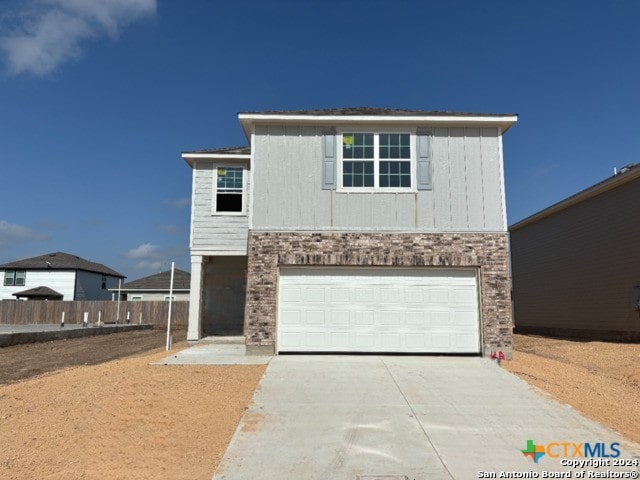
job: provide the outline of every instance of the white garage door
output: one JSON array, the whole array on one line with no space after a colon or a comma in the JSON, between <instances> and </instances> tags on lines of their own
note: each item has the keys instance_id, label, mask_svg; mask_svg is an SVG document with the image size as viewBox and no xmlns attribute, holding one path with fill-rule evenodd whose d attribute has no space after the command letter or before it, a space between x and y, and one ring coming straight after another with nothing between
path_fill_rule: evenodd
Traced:
<instances>
[{"instance_id":1,"label":"white garage door","mask_svg":"<svg viewBox=\"0 0 640 480\"><path fill-rule=\"evenodd\" d=\"M416 352L451 353L478 353L480 349L477 282L474 270L422 268L401 269L363 268L282 268L280 272L278 300L278 326L277 349L282 352L308 351L335 352Z\"/></svg>"}]
</instances>

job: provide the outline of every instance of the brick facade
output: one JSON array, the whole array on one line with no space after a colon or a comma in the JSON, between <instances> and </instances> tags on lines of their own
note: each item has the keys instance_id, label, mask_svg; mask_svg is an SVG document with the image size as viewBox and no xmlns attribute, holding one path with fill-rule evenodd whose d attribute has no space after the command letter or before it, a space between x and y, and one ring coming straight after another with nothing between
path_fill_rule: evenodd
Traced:
<instances>
[{"instance_id":1,"label":"brick facade","mask_svg":"<svg viewBox=\"0 0 640 480\"><path fill-rule=\"evenodd\" d=\"M322 266L475 267L479 269L483 355L501 352L510 360L512 353L512 312L510 296L508 238L507 234L491 233L445 233L441 234L381 233L332 233L268 232L249 232L247 293L245 312L245 336L248 350L271 350L275 348L277 312L277 287L279 266Z\"/></svg>"}]
</instances>

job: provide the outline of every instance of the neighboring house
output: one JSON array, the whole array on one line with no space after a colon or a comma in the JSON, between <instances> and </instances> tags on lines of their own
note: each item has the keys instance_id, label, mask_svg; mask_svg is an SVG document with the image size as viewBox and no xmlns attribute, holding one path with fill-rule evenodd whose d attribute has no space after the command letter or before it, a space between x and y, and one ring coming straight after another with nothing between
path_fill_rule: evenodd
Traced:
<instances>
[{"instance_id":1,"label":"neighboring house","mask_svg":"<svg viewBox=\"0 0 640 480\"><path fill-rule=\"evenodd\" d=\"M125 283L119 288L114 288L110 289L116 299L118 291L120 290L121 300L138 301L162 301L169 300L170 294L171 271L170 270ZM174 268L173 301L189 301L190 293L190 273Z\"/></svg>"},{"instance_id":2,"label":"neighboring house","mask_svg":"<svg viewBox=\"0 0 640 480\"><path fill-rule=\"evenodd\" d=\"M617 340L640 340L640 271L638 207L640 203L640 165L624 168L617 174L515 224L510 226L515 327L517 332Z\"/></svg>"},{"instance_id":3,"label":"neighboring house","mask_svg":"<svg viewBox=\"0 0 640 480\"><path fill-rule=\"evenodd\" d=\"M0 300L4 300L20 298L35 299L89 300L111 300L111 294L108 289L117 286L119 280L125 278L125 276L101 264L89 261L77 256L61 252L57 252L7 263L0 266L0 274L3 280L0 290Z\"/></svg>"},{"instance_id":4,"label":"neighboring house","mask_svg":"<svg viewBox=\"0 0 640 480\"><path fill-rule=\"evenodd\" d=\"M516 115L357 108L301 111L239 113L239 121L251 146L184 152L182 157L193 169L191 236L191 296L188 340L194 341L205 335L244 334L248 353L306 351L329 352L426 352L512 355L512 329L508 247L503 178L502 135L518 120Z\"/></svg>"}]
</instances>

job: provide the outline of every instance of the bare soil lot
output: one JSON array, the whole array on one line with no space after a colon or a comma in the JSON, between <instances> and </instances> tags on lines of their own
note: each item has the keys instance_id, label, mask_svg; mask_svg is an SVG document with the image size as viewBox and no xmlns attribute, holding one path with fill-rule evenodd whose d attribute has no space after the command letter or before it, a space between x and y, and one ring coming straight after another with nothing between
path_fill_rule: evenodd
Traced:
<instances>
[{"instance_id":1,"label":"bare soil lot","mask_svg":"<svg viewBox=\"0 0 640 480\"><path fill-rule=\"evenodd\" d=\"M165 332L153 330L0 348L0 479L177 479L210 479L264 371L265 366L155 366L149 364L164 357ZM508 370L586 415L611 427L633 440L640 441L640 345L561 340L517 335L514 360L501 364ZM184 339L184 330L173 334L176 341ZM175 344L175 350L186 347L186 342Z\"/></svg>"},{"instance_id":2,"label":"bare soil lot","mask_svg":"<svg viewBox=\"0 0 640 480\"><path fill-rule=\"evenodd\" d=\"M529 383L547 392L561 402L568 404L585 415L610 427L636 442L640 442L640 344L633 344L557 339L520 335L515 335L515 349L513 361L501 363L509 371L519 376Z\"/></svg>"},{"instance_id":3,"label":"bare soil lot","mask_svg":"<svg viewBox=\"0 0 640 480\"><path fill-rule=\"evenodd\" d=\"M0 458L0 479L209 479L219 462L264 370L265 366L154 366L149 363L164 358L164 331L151 331L108 335L99 337L18 346L0 349ZM186 343L175 344L176 349L185 347Z\"/></svg>"},{"instance_id":4,"label":"bare soil lot","mask_svg":"<svg viewBox=\"0 0 640 480\"><path fill-rule=\"evenodd\" d=\"M96 365L107 361L150 351L166 345L166 330L154 329L88 337L11 346L0 349L0 384L8 383L68 367L86 365ZM184 341L186 337L186 330L182 328L173 332L174 341Z\"/></svg>"}]
</instances>

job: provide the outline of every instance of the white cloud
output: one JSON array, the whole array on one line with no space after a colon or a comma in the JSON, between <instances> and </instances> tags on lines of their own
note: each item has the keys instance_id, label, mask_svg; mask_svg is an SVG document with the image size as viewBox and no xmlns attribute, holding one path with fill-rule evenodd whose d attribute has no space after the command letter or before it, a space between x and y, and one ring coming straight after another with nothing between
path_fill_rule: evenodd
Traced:
<instances>
[{"instance_id":1,"label":"white cloud","mask_svg":"<svg viewBox=\"0 0 640 480\"><path fill-rule=\"evenodd\" d=\"M2 30L11 32L0 37L0 48L6 55L9 69L13 74L30 73L37 75L46 75L65 62L79 58L82 54L82 43L91 38L107 35L113 39L117 38L121 27L146 16L155 14L158 0L31 0L22 12L14 14L15 21L8 25L2 25Z\"/></svg>"},{"instance_id":2,"label":"white cloud","mask_svg":"<svg viewBox=\"0 0 640 480\"><path fill-rule=\"evenodd\" d=\"M158 259L161 255L160 247L156 245L149 243L145 243L128 251L126 254L127 257L133 259Z\"/></svg>"},{"instance_id":3,"label":"white cloud","mask_svg":"<svg viewBox=\"0 0 640 480\"><path fill-rule=\"evenodd\" d=\"M11 247L25 242L32 241L46 240L49 238L45 233L38 232L24 226L10 223L0 219L0 249Z\"/></svg>"},{"instance_id":4,"label":"white cloud","mask_svg":"<svg viewBox=\"0 0 640 480\"><path fill-rule=\"evenodd\" d=\"M187 253L187 248L182 246L178 247L163 247L150 243L143 243L125 253L125 257L135 261L133 268L141 271L156 272L164 271L170 269L171 261L183 261Z\"/></svg>"}]
</instances>

